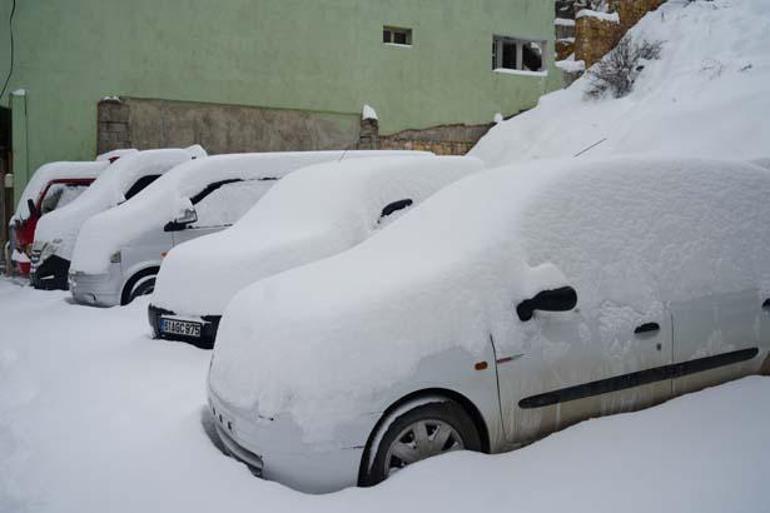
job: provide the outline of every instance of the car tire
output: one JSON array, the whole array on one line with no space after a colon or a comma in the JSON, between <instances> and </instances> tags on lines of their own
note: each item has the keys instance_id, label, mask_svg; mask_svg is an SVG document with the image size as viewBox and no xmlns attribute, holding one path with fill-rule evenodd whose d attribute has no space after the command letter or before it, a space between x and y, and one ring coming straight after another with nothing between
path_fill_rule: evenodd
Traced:
<instances>
[{"instance_id":1,"label":"car tire","mask_svg":"<svg viewBox=\"0 0 770 513\"><path fill-rule=\"evenodd\" d=\"M366 473L365 481L366 485L373 485L383 481L395 472L408 465L427 458L455 450L465 450L480 451L482 447L481 440L473 421L464 408L454 401L448 400L418 405L399 415L387 427L377 447L370 449L377 451L370 467Z\"/></svg>"},{"instance_id":2,"label":"car tire","mask_svg":"<svg viewBox=\"0 0 770 513\"><path fill-rule=\"evenodd\" d=\"M159 268L150 268L139 272L130 278L124 287L121 296L121 306L127 305L137 298L142 296L151 294L154 290L156 278Z\"/></svg>"}]
</instances>

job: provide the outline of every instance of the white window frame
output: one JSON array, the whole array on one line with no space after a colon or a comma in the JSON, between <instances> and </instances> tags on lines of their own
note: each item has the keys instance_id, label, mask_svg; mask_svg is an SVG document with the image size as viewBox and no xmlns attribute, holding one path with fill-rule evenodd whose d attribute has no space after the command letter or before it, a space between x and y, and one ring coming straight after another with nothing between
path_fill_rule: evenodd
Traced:
<instances>
[{"instance_id":1,"label":"white window frame","mask_svg":"<svg viewBox=\"0 0 770 513\"><path fill-rule=\"evenodd\" d=\"M497 73L537 76L547 76L547 66L548 48L546 40L531 39L507 36L493 35L493 71ZM541 69L536 71L525 69L523 60L524 54L523 46L531 43L535 43L540 46L542 53L542 62ZM516 44L516 68L507 68L503 66L504 48L506 44Z\"/></svg>"}]
</instances>

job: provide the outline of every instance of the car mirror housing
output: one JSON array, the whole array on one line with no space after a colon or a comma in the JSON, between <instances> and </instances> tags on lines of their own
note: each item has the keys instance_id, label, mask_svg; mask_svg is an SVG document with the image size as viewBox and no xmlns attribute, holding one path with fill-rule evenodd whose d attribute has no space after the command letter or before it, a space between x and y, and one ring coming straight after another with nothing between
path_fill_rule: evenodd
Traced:
<instances>
[{"instance_id":1,"label":"car mirror housing","mask_svg":"<svg viewBox=\"0 0 770 513\"><path fill-rule=\"evenodd\" d=\"M179 231L183 230L188 226L198 221L197 211L193 208L185 208L183 212L172 221L170 222L164 227L164 231Z\"/></svg>"},{"instance_id":2,"label":"car mirror housing","mask_svg":"<svg viewBox=\"0 0 770 513\"><path fill-rule=\"evenodd\" d=\"M568 285L557 289L547 290L542 291L530 299L522 301L516 308L518 315L522 323L531 320L536 310L556 312L560 312L571 311L576 307L578 298L576 290Z\"/></svg>"}]
</instances>

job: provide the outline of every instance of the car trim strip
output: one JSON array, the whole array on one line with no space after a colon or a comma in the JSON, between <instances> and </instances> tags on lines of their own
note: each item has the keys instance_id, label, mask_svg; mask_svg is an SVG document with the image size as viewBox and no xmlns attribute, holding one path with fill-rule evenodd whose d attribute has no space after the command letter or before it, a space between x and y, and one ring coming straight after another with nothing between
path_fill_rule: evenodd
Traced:
<instances>
[{"instance_id":1,"label":"car trim strip","mask_svg":"<svg viewBox=\"0 0 770 513\"><path fill-rule=\"evenodd\" d=\"M759 354L759 348L750 348L670 365L663 366L569 387L524 398L518 402L519 407L526 409L539 408L576 400L628 389L653 383L682 377L753 359Z\"/></svg>"}]
</instances>

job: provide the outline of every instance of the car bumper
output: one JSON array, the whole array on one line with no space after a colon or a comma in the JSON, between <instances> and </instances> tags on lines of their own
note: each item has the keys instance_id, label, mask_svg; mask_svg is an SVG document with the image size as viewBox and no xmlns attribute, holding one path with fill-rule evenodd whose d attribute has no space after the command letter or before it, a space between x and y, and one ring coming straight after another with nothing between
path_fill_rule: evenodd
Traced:
<instances>
[{"instance_id":1,"label":"car bumper","mask_svg":"<svg viewBox=\"0 0 770 513\"><path fill-rule=\"evenodd\" d=\"M68 273L71 262L56 255L52 255L42 262L39 261L39 257L33 252L32 257L32 263L30 279L32 284L36 289L49 290L68 290Z\"/></svg>"},{"instance_id":2,"label":"car bumper","mask_svg":"<svg viewBox=\"0 0 770 513\"><path fill-rule=\"evenodd\" d=\"M199 316L181 316L170 310L161 308L154 305L150 304L148 308L148 320L153 332L154 338L179 341L188 343L203 349L212 349L214 346L216 335L221 316L217 315ZM180 335L163 333L160 325L162 317L168 317L185 321L201 323L202 325L200 337L188 337Z\"/></svg>"},{"instance_id":3,"label":"car bumper","mask_svg":"<svg viewBox=\"0 0 770 513\"><path fill-rule=\"evenodd\" d=\"M79 272L69 273L69 287L73 298L77 303L95 306L108 307L116 306L120 304L120 291L122 283L122 277L119 273L113 272L102 274L88 274Z\"/></svg>"},{"instance_id":4,"label":"car bumper","mask_svg":"<svg viewBox=\"0 0 770 513\"><path fill-rule=\"evenodd\" d=\"M265 479L278 482L302 492L317 494L334 492L358 484L359 470L365 443L372 425L376 422L375 416L366 416L340 430L335 430L335 442L315 445L304 441L304 434L301 428L289 418L280 416L273 419L259 419L254 415L239 415L233 408L229 408L209 390L209 408L220 440L231 456L249 466L254 474Z\"/></svg>"}]
</instances>

